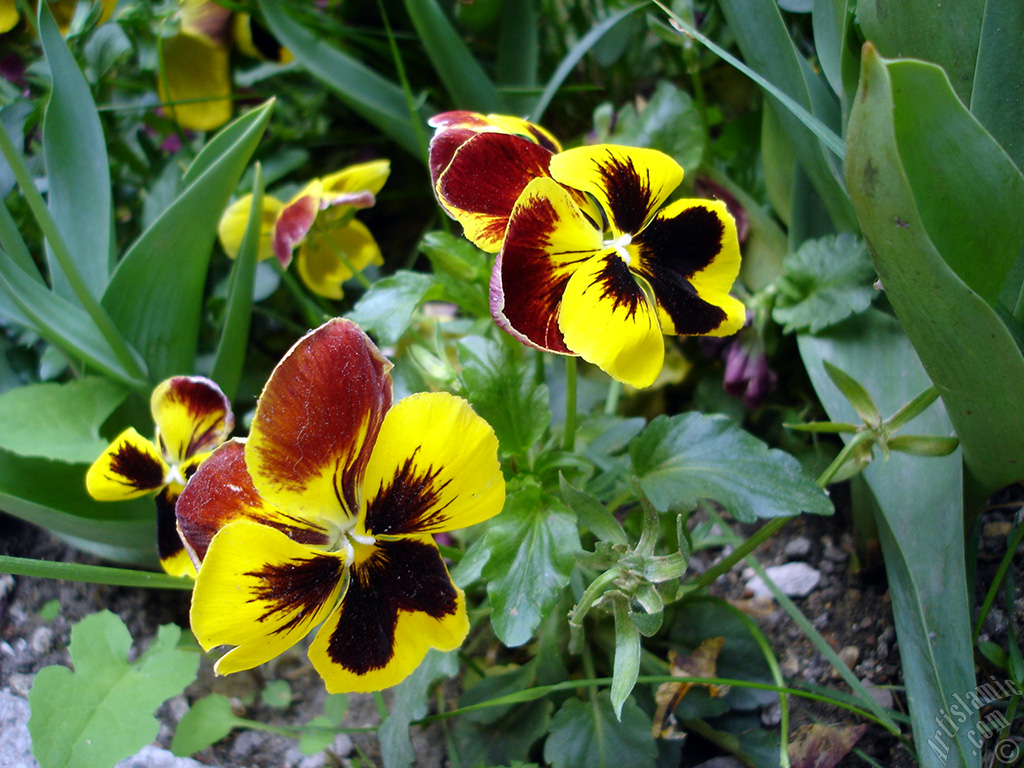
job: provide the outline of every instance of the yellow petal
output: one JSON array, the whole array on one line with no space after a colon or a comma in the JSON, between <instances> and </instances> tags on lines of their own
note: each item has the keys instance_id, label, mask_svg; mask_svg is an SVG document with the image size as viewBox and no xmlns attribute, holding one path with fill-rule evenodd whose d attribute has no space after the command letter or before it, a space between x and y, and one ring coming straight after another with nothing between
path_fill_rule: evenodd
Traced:
<instances>
[{"instance_id":1,"label":"yellow petal","mask_svg":"<svg viewBox=\"0 0 1024 768\"><path fill-rule=\"evenodd\" d=\"M214 381L200 376L176 376L163 381L154 390L151 397L151 412L157 428L157 443L168 461L176 465L200 453L210 451L226 439L234 427L234 419L230 402Z\"/></svg>"},{"instance_id":2,"label":"yellow petal","mask_svg":"<svg viewBox=\"0 0 1024 768\"><path fill-rule=\"evenodd\" d=\"M611 251L589 259L577 269L567 284L560 309L559 322L566 344L572 351L599 367L615 379L638 388L649 386L661 370L664 358L664 343L659 322L642 288L617 252Z\"/></svg>"},{"instance_id":3,"label":"yellow petal","mask_svg":"<svg viewBox=\"0 0 1024 768\"><path fill-rule=\"evenodd\" d=\"M377 543L368 558L352 566L349 586L340 606L327 619L310 646L309 656L330 693L376 691L400 683L419 665L431 647L447 652L460 646L469 630L463 593L453 583L435 545L429 537L417 537Z\"/></svg>"},{"instance_id":4,"label":"yellow petal","mask_svg":"<svg viewBox=\"0 0 1024 768\"><path fill-rule=\"evenodd\" d=\"M92 497L101 501L112 501L125 500L142 496L163 487L166 482L165 478L169 469L155 445L141 435L132 427L120 434L92 465L86 473L86 488Z\"/></svg>"},{"instance_id":5,"label":"yellow petal","mask_svg":"<svg viewBox=\"0 0 1024 768\"><path fill-rule=\"evenodd\" d=\"M177 529L175 517L175 503L181 491L166 487L155 497L157 517L157 533L158 553L161 565L165 572L173 576L187 576L194 579L196 575L196 570L180 536Z\"/></svg>"},{"instance_id":6,"label":"yellow petal","mask_svg":"<svg viewBox=\"0 0 1024 768\"><path fill-rule=\"evenodd\" d=\"M223 214L218 225L218 238L226 254L231 258L236 258L242 242L252 207L252 194L247 194L230 205ZM270 258L273 254L272 235L275 222L285 203L271 196L264 196L258 255L260 261Z\"/></svg>"},{"instance_id":7,"label":"yellow petal","mask_svg":"<svg viewBox=\"0 0 1024 768\"><path fill-rule=\"evenodd\" d=\"M324 198L330 199L335 196L354 192L367 191L374 195L378 194L389 176L390 168L390 161L385 159L350 166L321 178Z\"/></svg>"},{"instance_id":8,"label":"yellow petal","mask_svg":"<svg viewBox=\"0 0 1024 768\"><path fill-rule=\"evenodd\" d=\"M281 532L262 524L243 519L228 524L213 538L196 580L190 615L191 627L200 645L206 650L221 645L235 646L214 666L217 674L226 674L252 668L275 657L299 641L333 609L345 587L346 571L340 557L293 541Z\"/></svg>"},{"instance_id":9,"label":"yellow petal","mask_svg":"<svg viewBox=\"0 0 1024 768\"><path fill-rule=\"evenodd\" d=\"M15 0L0 0L0 34L9 31L15 27L20 19Z\"/></svg>"},{"instance_id":10,"label":"yellow petal","mask_svg":"<svg viewBox=\"0 0 1024 768\"><path fill-rule=\"evenodd\" d=\"M330 299L339 300L343 297L343 284L357 272L361 271L371 264L383 265L383 258L378 245L365 225L353 218L347 225L339 228L316 227L306 238L300 246L297 258L299 275L307 287L313 292Z\"/></svg>"},{"instance_id":11,"label":"yellow petal","mask_svg":"<svg viewBox=\"0 0 1024 768\"><path fill-rule=\"evenodd\" d=\"M551 176L559 183L593 195L607 214L614 234L637 234L683 179L683 169L669 156L657 150L613 145L595 145L576 148L553 156L550 165Z\"/></svg>"},{"instance_id":12,"label":"yellow petal","mask_svg":"<svg viewBox=\"0 0 1024 768\"><path fill-rule=\"evenodd\" d=\"M162 102L170 102L166 108L182 128L205 131L218 128L230 119L232 112L229 54L227 49L210 45L200 38L185 33L162 41L162 51L166 80L160 78L159 93Z\"/></svg>"},{"instance_id":13,"label":"yellow petal","mask_svg":"<svg viewBox=\"0 0 1024 768\"><path fill-rule=\"evenodd\" d=\"M411 395L395 404L386 415L367 467L364 482L366 505L360 521L361 530L376 537L443 532L470 526L498 514L504 504L505 486L497 456L498 442L490 425L476 414L465 400L447 393L437 392Z\"/></svg>"}]
</instances>

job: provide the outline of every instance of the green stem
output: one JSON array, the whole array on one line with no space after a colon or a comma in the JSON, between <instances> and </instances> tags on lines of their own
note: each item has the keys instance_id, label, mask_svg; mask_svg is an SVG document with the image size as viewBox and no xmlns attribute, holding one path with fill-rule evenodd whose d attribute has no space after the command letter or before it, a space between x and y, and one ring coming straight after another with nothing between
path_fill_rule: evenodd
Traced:
<instances>
[{"instance_id":1,"label":"green stem","mask_svg":"<svg viewBox=\"0 0 1024 768\"><path fill-rule=\"evenodd\" d=\"M1001 561L978 614L972 637L972 645L977 643L984 621L996 597L999 588L1013 560L1017 550L1024 538L1024 524L1018 523L1008 544L1007 549Z\"/></svg>"},{"instance_id":2,"label":"green stem","mask_svg":"<svg viewBox=\"0 0 1024 768\"><path fill-rule=\"evenodd\" d=\"M377 0L377 4L388 40L398 77L402 87L403 94L413 131L423 157L427 157L429 144L417 106L416 99L406 73L401 55L386 10L383 0Z\"/></svg>"},{"instance_id":3,"label":"green stem","mask_svg":"<svg viewBox=\"0 0 1024 768\"><path fill-rule=\"evenodd\" d=\"M609 385L608 392L606 398L604 410L605 415L611 416L616 414L618 409L618 405L622 391L622 383L615 379L612 379Z\"/></svg>"},{"instance_id":4,"label":"green stem","mask_svg":"<svg viewBox=\"0 0 1024 768\"><path fill-rule=\"evenodd\" d=\"M171 576L167 574L129 569L50 561L8 556L0 556L0 572L16 575L119 586L185 590L192 590L195 582L191 579Z\"/></svg>"},{"instance_id":5,"label":"green stem","mask_svg":"<svg viewBox=\"0 0 1024 768\"><path fill-rule=\"evenodd\" d=\"M563 449L570 453L574 451L576 427L577 387L577 358L569 355L566 359L566 404L563 440Z\"/></svg>"},{"instance_id":6,"label":"green stem","mask_svg":"<svg viewBox=\"0 0 1024 768\"><path fill-rule=\"evenodd\" d=\"M743 559L763 543L774 536L792 517L779 517L771 520L739 545L727 556L723 558L705 571L692 585L695 590L706 588L720 576L732 569L734 565Z\"/></svg>"},{"instance_id":7,"label":"green stem","mask_svg":"<svg viewBox=\"0 0 1024 768\"><path fill-rule=\"evenodd\" d=\"M4 127L0 124L0 149L14 174L30 209L61 268L81 305L90 316L126 372L136 379L145 380L146 376L120 333L107 313L89 289L72 257L42 196L37 189L30 173Z\"/></svg>"},{"instance_id":8,"label":"green stem","mask_svg":"<svg viewBox=\"0 0 1024 768\"><path fill-rule=\"evenodd\" d=\"M297 301L310 328L317 328L331 316L311 298L299 284L291 273L283 267L275 257L269 260L289 291Z\"/></svg>"},{"instance_id":9,"label":"green stem","mask_svg":"<svg viewBox=\"0 0 1024 768\"><path fill-rule=\"evenodd\" d=\"M615 580L621 573L621 569L617 566L606 571L593 580L588 586L579 600L569 613L570 637L569 651L574 653L579 651L582 641L581 633L583 620L597 599Z\"/></svg>"}]
</instances>

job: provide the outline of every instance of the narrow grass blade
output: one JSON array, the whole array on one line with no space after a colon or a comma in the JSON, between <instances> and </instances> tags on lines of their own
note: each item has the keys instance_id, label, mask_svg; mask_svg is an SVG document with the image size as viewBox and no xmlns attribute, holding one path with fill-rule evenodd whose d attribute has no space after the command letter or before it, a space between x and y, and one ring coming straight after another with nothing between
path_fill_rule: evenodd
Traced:
<instances>
[{"instance_id":1,"label":"narrow grass blade","mask_svg":"<svg viewBox=\"0 0 1024 768\"><path fill-rule=\"evenodd\" d=\"M258 5L268 26L277 39L295 55L297 61L312 74L327 85L347 105L409 152L426 163L427 159L420 151L419 143L407 111L404 96L400 87L365 65L322 40L289 16L280 3L269 0L258 0Z\"/></svg>"},{"instance_id":2,"label":"narrow grass blade","mask_svg":"<svg viewBox=\"0 0 1024 768\"><path fill-rule=\"evenodd\" d=\"M46 167L49 208L77 269L92 296L98 299L105 289L111 268L111 185L105 138L91 92L54 19L47 3L41 3L38 12L39 35L51 73L52 85L43 121L42 144ZM72 298L75 292L53 254L49 253L50 272L54 290L64 298Z\"/></svg>"},{"instance_id":3,"label":"narrow grass blade","mask_svg":"<svg viewBox=\"0 0 1024 768\"><path fill-rule=\"evenodd\" d=\"M230 400L235 398L240 380L245 358L253 304L253 293L263 208L264 190L262 167L257 163L253 182L252 203L246 229L232 270L224 322L211 375Z\"/></svg>"},{"instance_id":4,"label":"narrow grass blade","mask_svg":"<svg viewBox=\"0 0 1024 768\"><path fill-rule=\"evenodd\" d=\"M640 2L622 9L612 14L588 31L573 47L562 60L549 80L544 90L533 107L530 118L534 123L539 123L551 101L566 78L575 66L592 47L614 27L629 15L649 5L648 0Z\"/></svg>"},{"instance_id":5,"label":"narrow grass blade","mask_svg":"<svg viewBox=\"0 0 1024 768\"><path fill-rule=\"evenodd\" d=\"M540 52L539 41L539 24L535 0L520 0L505 3L499 29L495 79L498 87L534 88L538 85ZM532 97L519 93L505 93L504 97L511 113L526 115L529 111Z\"/></svg>"},{"instance_id":6,"label":"narrow grass blade","mask_svg":"<svg viewBox=\"0 0 1024 768\"><path fill-rule=\"evenodd\" d=\"M171 576L167 574L129 569L71 563L7 556L0 556L0 573L81 582L133 587L182 590L191 591L194 585L193 579Z\"/></svg>"},{"instance_id":7,"label":"narrow grass blade","mask_svg":"<svg viewBox=\"0 0 1024 768\"><path fill-rule=\"evenodd\" d=\"M439 5L436 0L405 0L405 8L437 74L457 108L483 112L504 112L503 100L490 78L476 60Z\"/></svg>"}]
</instances>

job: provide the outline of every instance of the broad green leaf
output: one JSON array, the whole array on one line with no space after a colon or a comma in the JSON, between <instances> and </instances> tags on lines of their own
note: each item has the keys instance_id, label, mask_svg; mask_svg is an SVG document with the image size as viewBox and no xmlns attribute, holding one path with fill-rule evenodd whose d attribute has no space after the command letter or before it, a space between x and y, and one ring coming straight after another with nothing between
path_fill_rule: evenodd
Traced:
<instances>
[{"instance_id":1,"label":"broad green leaf","mask_svg":"<svg viewBox=\"0 0 1024 768\"><path fill-rule=\"evenodd\" d=\"M491 112L505 112L503 100L493 83L454 28L436 0L405 0L405 8L435 71L457 108L486 113Z\"/></svg>"},{"instance_id":2,"label":"broad green leaf","mask_svg":"<svg viewBox=\"0 0 1024 768\"><path fill-rule=\"evenodd\" d=\"M986 0L959 0L953 3L925 2L918 0L857 0L857 18L864 35L882 55L891 58L915 58L936 63L946 71L957 93L964 103L970 103L983 16L985 12Z\"/></svg>"},{"instance_id":3,"label":"broad green leaf","mask_svg":"<svg viewBox=\"0 0 1024 768\"><path fill-rule=\"evenodd\" d=\"M603 503L589 494L575 488L560 475L560 488L563 500L577 515L579 522L583 527L592 532L600 539L615 544L628 544L628 539L620 523Z\"/></svg>"},{"instance_id":4,"label":"broad green leaf","mask_svg":"<svg viewBox=\"0 0 1024 768\"><path fill-rule=\"evenodd\" d=\"M806 475L794 457L778 449L771 449L727 418L692 412L678 416L659 416L631 443L629 452L634 470L646 495L660 512L693 510L701 499L711 499L723 505L734 518L742 522L752 522L756 519L803 513L831 514L834 508L827 495Z\"/></svg>"},{"instance_id":5,"label":"broad green leaf","mask_svg":"<svg viewBox=\"0 0 1024 768\"><path fill-rule=\"evenodd\" d=\"M427 161L410 118L405 97L401 88L360 62L316 36L309 30L292 19L279 2L268 0L259 0L258 4L264 20L276 38L293 53L297 62L330 88L340 100L391 138L415 157ZM428 107L423 107L424 114L432 110Z\"/></svg>"},{"instance_id":6,"label":"broad green leaf","mask_svg":"<svg viewBox=\"0 0 1024 768\"><path fill-rule=\"evenodd\" d=\"M405 680L393 689L395 694L390 713L377 730L383 761L385 768L409 768L417 755L410 740L409 729L411 722L427 715L431 688L439 681L455 677L459 672L458 653L442 653L432 648L417 669Z\"/></svg>"},{"instance_id":7,"label":"broad green leaf","mask_svg":"<svg viewBox=\"0 0 1024 768\"><path fill-rule=\"evenodd\" d=\"M1024 246L1024 230L1018 218L1024 207L1024 178L1006 153L958 99L943 71L935 66L912 61L886 62L885 67L890 77L896 147L923 224L935 248L963 282L992 305L998 298L1008 273Z\"/></svg>"},{"instance_id":8,"label":"broad green leaf","mask_svg":"<svg viewBox=\"0 0 1024 768\"><path fill-rule=\"evenodd\" d=\"M529 118L532 122L539 123L548 106L562 84L586 53L592 49L607 33L633 13L649 5L648 0L625 7L610 15L595 25L576 42L559 64L549 80L544 90L534 105Z\"/></svg>"},{"instance_id":9,"label":"broad green leaf","mask_svg":"<svg viewBox=\"0 0 1024 768\"><path fill-rule=\"evenodd\" d=\"M97 377L88 377L63 384L45 383L18 387L0 396L0 448L20 455L56 459L73 463L81 462L92 463L107 446L107 441L100 437L99 429L117 406L125 399L127 392L124 387L108 379Z\"/></svg>"},{"instance_id":10,"label":"broad green leaf","mask_svg":"<svg viewBox=\"0 0 1024 768\"><path fill-rule=\"evenodd\" d=\"M236 727L245 727L246 721L233 714L231 702L227 697L216 693L212 693L193 703L178 723L170 748L172 753L177 756L188 756L208 747L224 738Z\"/></svg>"},{"instance_id":11,"label":"broad green leaf","mask_svg":"<svg viewBox=\"0 0 1024 768\"><path fill-rule=\"evenodd\" d=\"M823 73L832 89L838 95L843 96L842 75L842 45L846 0L812 0L812 24L815 52Z\"/></svg>"},{"instance_id":12,"label":"broad green leaf","mask_svg":"<svg viewBox=\"0 0 1024 768\"><path fill-rule=\"evenodd\" d=\"M236 396L244 365L252 313L257 259L264 198L263 177L261 167L257 163L249 217L243 238L236 256L229 281L227 304L224 314L224 320L211 374L212 380L216 381L228 398L232 399Z\"/></svg>"},{"instance_id":13,"label":"broad green leaf","mask_svg":"<svg viewBox=\"0 0 1024 768\"><path fill-rule=\"evenodd\" d=\"M505 1L498 31L497 58L495 68L495 79L498 87L532 89L538 85L540 53L540 24L535 0L518 0L514 2ZM520 93L511 92L503 94L511 114L527 114L533 101L532 96Z\"/></svg>"},{"instance_id":14,"label":"broad green leaf","mask_svg":"<svg viewBox=\"0 0 1024 768\"><path fill-rule=\"evenodd\" d=\"M554 704L549 699L541 699L511 707L492 707L458 718L455 724L455 738L459 757L463 765L484 766L515 766L526 765L518 759L527 759L537 741L549 731ZM501 715L496 721L482 721L471 716L494 711ZM515 691L495 690L492 698ZM489 678L470 690L474 691L490 682Z\"/></svg>"},{"instance_id":15,"label":"broad green leaf","mask_svg":"<svg viewBox=\"0 0 1024 768\"><path fill-rule=\"evenodd\" d=\"M69 651L75 671L62 666L48 666L36 674L29 697L31 712L28 727L35 756L42 768L108 768L124 758L132 755L157 737L160 724L154 716L157 708L167 699L180 693L195 679L199 664L199 652L177 648L182 630L174 624L163 625L145 653L135 662L127 661L133 639L122 622L114 613L104 611L86 617L72 629Z\"/></svg>"},{"instance_id":16,"label":"broad green leaf","mask_svg":"<svg viewBox=\"0 0 1024 768\"><path fill-rule=\"evenodd\" d=\"M631 699L625 702L620 720L616 718L607 692L603 691L588 701L573 697L567 700L553 717L550 734L545 742L544 757L554 768L620 768L624 766L653 765L658 749L651 736L650 719Z\"/></svg>"},{"instance_id":17,"label":"broad green leaf","mask_svg":"<svg viewBox=\"0 0 1024 768\"><path fill-rule=\"evenodd\" d=\"M779 291L772 314L774 320L783 325L786 334L797 330L815 333L867 308L876 294L871 282L875 279L875 271L863 241L847 232L814 240L807 240L794 252L787 255L783 263L784 273L776 285Z\"/></svg>"},{"instance_id":18,"label":"broad green leaf","mask_svg":"<svg viewBox=\"0 0 1024 768\"><path fill-rule=\"evenodd\" d=\"M633 689L640 669L641 653L640 632L637 625L633 620L627 597L623 596L614 600L615 644L612 683L610 689L610 699L615 716L621 720L623 706Z\"/></svg>"},{"instance_id":19,"label":"broad green leaf","mask_svg":"<svg viewBox=\"0 0 1024 768\"><path fill-rule=\"evenodd\" d=\"M119 381L136 388L147 386L146 382L127 371L91 317L78 305L63 299L27 274L4 254L0 253L0 293L4 293L21 316L13 319L25 322L49 342L62 350L71 358L83 361Z\"/></svg>"},{"instance_id":20,"label":"broad green leaf","mask_svg":"<svg viewBox=\"0 0 1024 768\"><path fill-rule=\"evenodd\" d=\"M492 426L499 441L499 449L503 454L524 457L543 436L551 421L547 385L535 383L532 371L523 358L520 347L499 343L487 338L474 336L461 339L457 346L462 380L469 401L478 414Z\"/></svg>"},{"instance_id":21,"label":"broad green leaf","mask_svg":"<svg viewBox=\"0 0 1024 768\"><path fill-rule=\"evenodd\" d=\"M268 103L238 118L224 130L238 136L176 199L130 248L118 266L103 298L103 304L117 325L145 359L152 382L194 371L206 275L219 220L268 123L272 103Z\"/></svg>"},{"instance_id":22,"label":"broad green leaf","mask_svg":"<svg viewBox=\"0 0 1024 768\"><path fill-rule=\"evenodd\" d=\"M359 325L365 331L374 336L381 345L394 345L408 329L414 311L428 296L437 283L432 275L406 270L399 270L393 274L375 282L360 298L346 317Z\"/></svg>"},{"instance_id":23,"label":"broad green leaf","mask_svg":"<svg viewBox=\"0 0 1024 768\"><path fill-rule=\"evenodd\" d=\"M490 309L488 285L493 257L483 252L463 237L439 231L426 233L421 243L421 249L431 262L434 274L443 289L445 298L454 303L464 312L474 317L490 319Z\"/></svg>"},{"instance_id":24,"label":"broad green leaf","mask_svg":"<svg viewBox=\"0 0 1024 768\"><path fill-rule=\"evenodd\" d=\"M0 509L10 514L46 529L61 537L75 539L76 545L119 562L149 565L156 565L156 532L154 503L149 497L122 502L101 502L93 500L86 492L84 479L88 466L38 458L23 457L0 449Z\"/></svg>"},{"instance_id":25,"label":"broad green leaf","mask_svg":"<svg viewBox=\"0 0 1024 768\"><path fill-rule=\"evenodd\" d=\"M498 638L507 646L516 647L528 642L541 621L559 600L568 582L570 572L581 549L574 517L558 500L536 487L527 487L509 495L502 513L491 521L485 535L473 545L490 553L483 571L492 608L491 621Z\"/></svg>"},{"instance_id":26,"label":"broad green leaf","mask_svg":"<svg viewBox=\"0 0 1024 768\"><path fill-rule=\"evenodd\" d=\"M879 507L877 519L888 577L892 586L893 609L913 727L918 744L925 744L935 733L934 715L941 709L948 711L954 694L972 689L975 683L966 584L961 474L958 457L918 457L892 452L887 460L875 460L863 474ZM821 364L825 359L856 374L873 394L883 415L892 415L929 385L929 380L900 324L890 316L872 309L817 336L799 336L800 352L819 397L833 421L855 418L852 406L830 383ZM963 724L946 760L926 747L917 752L923 768L978 766L977 753L967 741L970 723ZM909 424L917 433L948 436L951 425L938 401Z\"/></svg>"},{"instance_id":27,"label":"broad green leaf","mask_svg":"<svg viewBox=\"0 0 1024 768\"><path fill-rule=\"evenodd\" d=\"M1016 0L986 0L970 104L971 111L1001 145L1020 170L1024 171L1024 131L1020 130L1024 122L1024 98L1020 97L1024 89L1024 45L1020 45L1024 32L1024 4Z\"/></svg>"},{"instance_id":28,"label":"broad green leaf","mask_svg":"<svg viewBox=\"0 0 1024 768\"><path fill-rule=\"evenodd\" d=\"M673 157L688 173L696 170L700 165L704 152L704 131L699 114L691 97L668 81L660 81L645 107L638 113L633 104L628 104L618 111L614 129L608 139L614 143L657 149Z\"/></svg>"},{"instance_id":29,"label":"broad green leaf","mask_svg":"<svg viewBox=\"0 0 1024 768\"><path fill-rule=\"evenodd\" d=\"M321 752L332 744L336 737L348 706L348 698L346 694L328 695L324 703L324 714L316 716L306 724L307 728L303 732L299 738L299 749L302 754L309 755Z\"/></svg>"},{"instance_id":30,"label":"broad green leaf","mask_svg":"<svg viewBox=\"0 0 1024 768\"><path fill-rule=\"evenodd\" d=\"M842 143L836 135L839 125L829 125L815 110L810 87L805 77L804 67L776 5L758 0L723 0L721 6L730 29L734 34L746 63L758 77L758 83L772 99L777 101L777 117L790 138L797 158L821 197L837 230L854 230L856 221L847 196L826 155L827 150L842 155ZM712 42L701 36L700 41L705 45Z\"/></svg>"},{"instance_id":31,"label":"broad green leaf","mask_svg":"<svg viewBox=\"0 0 1024 768\"><path fill-rule=\"evenodd\" d=\"M40 38L52 77L52 87L44 117L42 143L46 167L49 209L80 273L92 295L99 299L105 289L111 268L111 181L104 134L90 90L46 3L39 5L38 21ZM72 299L75 293L52 253L47 253L53 290L63 298Z\"/></svg>"},{"instance_id":32,"label":"broad green leaf","mask_svg":"<svg viewBox=\"0 0 1024 768\"><path fill-rule=\"evenodd\" d=\"M904 83L905 68L931 68L920 62L887 63L868 45L862 58L862 82L849 123L846 173L852 197L886 294L944 403L963 448L964 461L977 482L980 495L1021 479L1020 456L1024 455L1024 411L1015 405L1024 401L1024 357L999 315L952 270L931 238L905 171L893 121L894 82L889 79L891 65ZM979 261L998 260L999 255L986 253ZM949 205L948 210L958 224L957 206ZM990 221L992 227L1001 228L1004 222ZM980 184L992 184L993 180L975 179ZM942 240L956 236L947 230ZM994 211L1002 204L991 201ZM931 97L919 94L923 102Z\"/></svg>"}]
</instances>

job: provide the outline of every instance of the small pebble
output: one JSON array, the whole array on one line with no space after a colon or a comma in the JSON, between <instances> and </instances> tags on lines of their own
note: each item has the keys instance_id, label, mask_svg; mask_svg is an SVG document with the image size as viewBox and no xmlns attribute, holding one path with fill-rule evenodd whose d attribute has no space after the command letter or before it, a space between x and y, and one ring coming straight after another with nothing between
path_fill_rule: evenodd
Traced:
<instances>
[{"instance_id":1,"label":"small pebble","mask_svg":"<svg viewBox=\"0 0 1024 768\"><path fill-rule=\"evenodd\" d=\"M1013 527L1012 522L1006 521L1000 522L991 522L984 525L982 535L986 538L1004 538L1009 535Z\"/></svg>"},{"instance_id":2,"label":"small pebble","mask_svg":"<svg viewBox=\"0 0 1024 768\"><path fill-rule=\"evenodd\" d=\"M805 536L798 536L786 543L782 553L786 558L791 560L800 559L806 559L810 553L812 548L812 543L810 539Z\"/></svg>"},{"instance_id":3,"label":"small pebble","mask_svg":"<svg viewBox=\"0 0 1024 768\"><path fill-rule=\"evenodd\" d=\"M806 597L817 586L821 579L821 572L803 562L791 562L781 565L768 567L765 570L769 578L773 580L783 593L791 597ZM756 596L764 596L771 595L770 591L760 577L755 576L746 583L747 588Z\"/></svg>"},{"instance_id":4,"label":"small pebble","mask_svg":"<svg viewBox=\"0 0 1024 768\"><path fill-rule=\"evenodd\" d=\"M856 664L860 656L859 648L855 646L845 646L839 651L838 655L840 659L847 667L852 669Z\"/></svg>"}]
</instances>

